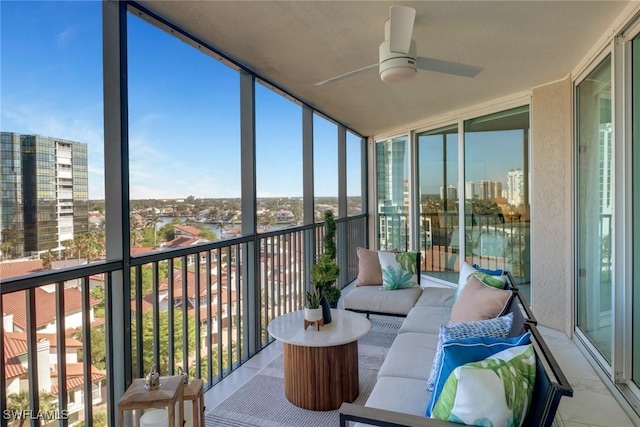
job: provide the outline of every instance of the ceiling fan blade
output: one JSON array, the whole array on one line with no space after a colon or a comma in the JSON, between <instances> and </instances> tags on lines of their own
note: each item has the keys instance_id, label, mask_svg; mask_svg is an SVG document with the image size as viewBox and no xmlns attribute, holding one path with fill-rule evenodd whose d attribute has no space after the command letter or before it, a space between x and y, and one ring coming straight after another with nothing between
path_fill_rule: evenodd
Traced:
<instances>
[{"instance_id":1,"label":"ceiling fan blade","mask_svg":"<svg viewBox=\"0 0 640 427\"><path fill-rule=\"evenodd\" d=\"M315 83L315 86L325 85L326 84L335 82L351 76L355 75L373 68L378 68L378 63L370 65L354 70L348 72L331 78L320 82Z\"/></svg>"},{"instance_id":2,"label":"ceiling fan blade","mask_svg":"<svg viewBox=\"0 0 640 427\"><path fill-rule=\"evenodd\" d=\"M390 6L390 13L389 34L390 50L393 52L409 53L413 29L416 13L415 9L404 6Z\"/></svg>"},{"instance_id":3,"label":"ceiling fan blade","mask_svg":"<svg viewBox=\"0 0 640 427\"><path fill-rule=\"evenodd\" d=\"M483 68L449 61L431 58L419 57L417 59L417 67L422 70L432 71L437 72L471 78L474 77L483 70Z\"/></svg>"}]
</instances>

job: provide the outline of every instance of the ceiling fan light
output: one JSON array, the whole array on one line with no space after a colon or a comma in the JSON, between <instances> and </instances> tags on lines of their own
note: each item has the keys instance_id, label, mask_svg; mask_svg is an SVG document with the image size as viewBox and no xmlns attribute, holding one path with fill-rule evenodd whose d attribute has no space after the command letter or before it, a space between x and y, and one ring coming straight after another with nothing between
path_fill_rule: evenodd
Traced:
<instances>
[{"instance_id":1,"label":"ceiling fan light","mask_svg":"<svg viewBox=\"0 0 640 427\"><path fill-rule=\"evenodd\" d=\"M412 40L409 53L393 52L389 50L390 44L388 40L380 44L379 53L379 74L381 79L386 82L393 83L398 83L407 82L413 79L417 71L417 65L415 57L415 41Z\"/></svg>"},{"instance_id":2,"label":"ceiling fan light","mask_svg":"<svg viewBox=\"0 0 640 427\"><path fill-rule=\"evenodd\" d=\"M383 81L389 83L402 83L407 82L413 79L416 74L416 68L403 66L398 66L384 69L380 72L380 76Z\"/></svg>"}]
</instances>

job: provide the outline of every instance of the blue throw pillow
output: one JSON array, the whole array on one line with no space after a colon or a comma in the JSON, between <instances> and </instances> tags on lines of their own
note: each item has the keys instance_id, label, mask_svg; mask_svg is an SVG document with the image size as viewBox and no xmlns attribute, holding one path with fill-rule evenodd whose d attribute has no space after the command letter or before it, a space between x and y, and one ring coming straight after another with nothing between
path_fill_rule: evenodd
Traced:
<instances>
[{"instance_id":1,"label":"blue throw pillow","mask_svg":"<svg viewBox=\"0 0 640 427\"><path fill-rule=\"evenodd\" d=\"M484 273L494 276L500 276L504 274L504 270L503 269L499 269L493 270L481 268L478 264L474 264L471 266L477 270Z\"/></svg>"},{"instance_id":2,"label":"blue throw pillow","mask_svg":"<svg viewBox=\"0 0 640 427\"><path fill-rule=\"evenodd\" d=\"M436 375L434 388L427 406L426 416L430 417L441 393L445 383L454 369L465 364L482 360L509 348L523 345L530 344L530 331L522 335L514 337L504 338L483 337L458 339L449 341L443 344L442 357L439 370Z\"/></svg>"},{"instance_id":3,"label":"blue throw pillow","mask_svg":"<svg viewBox=\"0 0 640 427\"><path fill-rule=\"evenodd\" d=\"M488 337L505 338L509 335L513 322L513 312L506 315L491 319L474 321L462 323L455 323L440 326L439 335L436 352L433 359L432 368L427 382L426 389L431 391L434 389L436 376L440 369L442 357L442 347L444 343L457 339L479 337Z\"/></svg>"}]
</instances>

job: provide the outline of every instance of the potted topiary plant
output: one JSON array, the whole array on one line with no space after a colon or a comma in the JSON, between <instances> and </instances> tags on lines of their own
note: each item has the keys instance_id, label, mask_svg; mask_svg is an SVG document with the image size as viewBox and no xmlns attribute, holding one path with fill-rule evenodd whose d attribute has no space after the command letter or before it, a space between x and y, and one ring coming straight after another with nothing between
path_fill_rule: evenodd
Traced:
<instances>
[{"instance_id":1,"label":"potted topiary plant","mask_svg":"<svg viewBox=\"0 0 640 427\"><path fill-rule=\"evenodd\" d=\"M327 300L331 308L337 308L337 304L340 298L341 294L341 290L337 287L334 285L332 285L327 287L323 290L323 294L324 296Z\"/></svg>"},{"instance_id":2,"label":"potted topiary plant","mask_svg":"<svg viewBox=\"0 0 640 427\"><path fill-rule=\"evenodd\" d=\"M324 242L325 252L319 255L317 261L311 268L310 272L313 285L320 292L322 299L328 303L323 311L325 324L329 323L331 319L329 307L336 307L341 294L340 289L334 285L341 271L335 262L336 254L336 246L335 241L336 225L332 210L326 210L324 216L325 231Z\"/></svg>"}]
</instances>

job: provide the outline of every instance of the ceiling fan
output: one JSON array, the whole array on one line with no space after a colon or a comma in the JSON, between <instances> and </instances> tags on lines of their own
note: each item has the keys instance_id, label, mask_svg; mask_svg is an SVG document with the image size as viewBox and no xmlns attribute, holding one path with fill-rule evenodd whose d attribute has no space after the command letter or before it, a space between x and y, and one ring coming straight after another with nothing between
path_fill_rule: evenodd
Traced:
<instances>
[{"instance_id":1,"label":"ceiling fan","mask_svg":"<svg viewBox=\"0 0 640 427\"><path fill-rule=\"evenodd\" d=\"M415 75L418 69L443 73L466 77L475 77L483 68L439 59L416 56L416 42L412 38L413 29L416 13L415 9L404 6L390 6L390 18L385 21L385 41L379 46L379 63L366 66L314 84L317 86L335 82L371 69L378 67L380 76L383 81L393 83L410 81Z\"/></svg>"}]
</instances>

